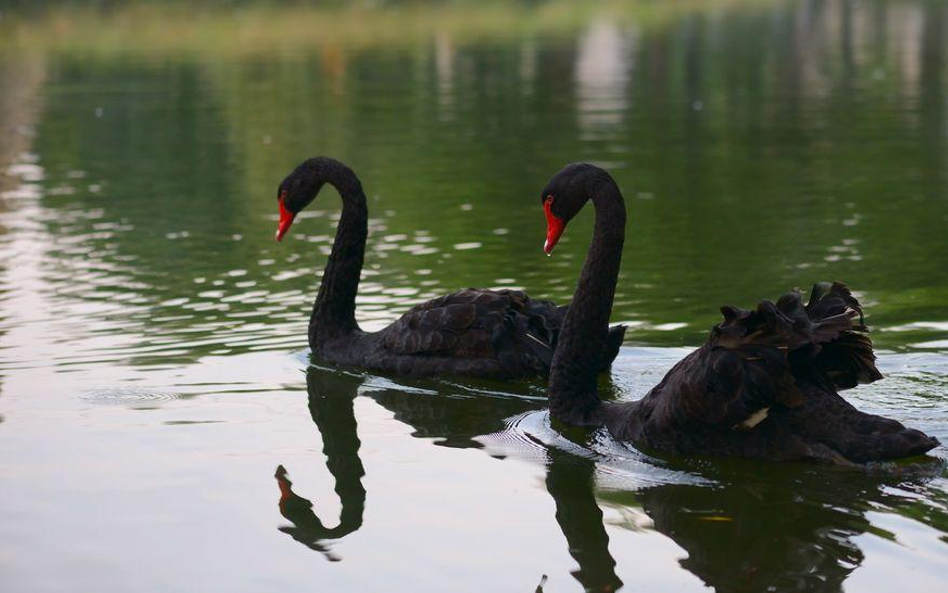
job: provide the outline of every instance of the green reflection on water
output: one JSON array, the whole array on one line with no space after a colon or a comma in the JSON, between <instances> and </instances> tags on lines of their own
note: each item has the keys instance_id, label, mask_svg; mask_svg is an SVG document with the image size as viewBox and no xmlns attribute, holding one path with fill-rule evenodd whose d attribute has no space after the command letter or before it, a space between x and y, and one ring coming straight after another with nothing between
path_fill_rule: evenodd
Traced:
<instances>
[{"instance_id":1,"label":"green reflection on water","mask_svg":"<svg viewBox=\"0 0 948 593\"><path fill-rule=\"evenodd\" d=\"M657 346L697 346L725 302L744 306L818 280L844 280L860 292L879 346L926 358L915 366L900 358L885 359L893 378L862 397L892 415L909 414L942 438L948 342L946 65L948 9L937 2L804 2L612 3L603 8L557 3L341 11L252 7L243 12L190 14L185 8L137 7L103 15L82 10L27 17L4 14L0 30L0 86L28 89L33 108L3 93L0 114L3 130L29 130L0 139L0 158L21 168L2 184L0 243L0 336L34 326L47 351L3 340L2 373L48 364L58 371L91 371L114 363L183 369L171 392L201 393L204 383L184 387L207 356L304 349L306 319L339 213L338 199L327 190L281 245L274 242L276 184L302 158L322 153L345 160L360 174L369 199L371 231L358 313L363 325L377 328L424 298L468 286L526 288L533 296L569 300L592 229L591 211L577 219L552 260L541 255L544 226L537 192L566 161L591 160L611 169L626 194L631 216L613 321L630 322L629 342ZM946 532L944 484L831 475L820 469L702 465L696 473L718 484L650 484L646 489L610 488L595 462L553 446L539 447L547 469L542 483L580 585L599 591L628 582L633 565L618 571L605 528L657 529L688 553L680 565L718 590L837 589L865 559L859 536L896 537L868 516L872 510L910 519L938 533ZM284 509L292 538L331 556L333 539L357 537L374 492L364 485L353 406L360 380L309 370L310 406L342 504L342 525L335 531L300 499ZM487 434L513 435L505 421L544 407L532 398L422 398L397 386L366 394L422 438L456 448L481 447ZM240 387L242 397L290 380L281 375ZM37 273L24 279L8 273L25 253ZM638 366L624 395L642 393ZM670 361L647 367L651 383Z\"/></svg>"},{"instance_id":2,"label":"green reflection on water","mask_svg":"<svg viewBox=\"0 0 948 593\"><path fill-rule=\"evenodd\" d=\"M50 208L103 209L93 226L113 221L121 229L98 241L106 258L123 257L144 287L137 296L150 307L173 298L197 302L195 278L220 282L213 294L237 297L225 305L184 313L213 326L222 314L239 313L261 323L275 315L301 324L322 258L311 243L328 245L338 204L330 191L317 204L323 215L299 224L289 245L271 244L274 185L306 155L331 154L351 163L364 182L373 219L363 296L382 293L360 311L367 320L386 320L424 297L466 286L522 286L535 295L568 300L592 225L589 212L575 224L555 259L541 258L542 221L535 196L549 175L565 162L587 159L611 167L626 195L632 214L614 320L634 322L629 341L658 344L697 344L725 302L744 305L823 279L844 279L867 299L873 326L880 346L894 348L944 339L946 328L911 324L948 318L945 144L944 9L936 4L850 6L792 2L767 10L697 13L644 25L590 15L573 33L510 35L510 27L482 25L499 35L456 39L436 28L417 42L383 49L354 42L251 56L162 52L145 58L132 51L55 53L34 147L47 171L46 188L79 186L67 197L44 197ZM262 310L261 301L239 299L238 281L251 290L286 291L282 311ZM55 236L88 232L89 224L50 222ZM817 11L809 23L792 17L804 10ZM909 7L922 24L899 18ZM73 170L86 174L80 185L68 176Z\"/></svg>"}]
</instances>

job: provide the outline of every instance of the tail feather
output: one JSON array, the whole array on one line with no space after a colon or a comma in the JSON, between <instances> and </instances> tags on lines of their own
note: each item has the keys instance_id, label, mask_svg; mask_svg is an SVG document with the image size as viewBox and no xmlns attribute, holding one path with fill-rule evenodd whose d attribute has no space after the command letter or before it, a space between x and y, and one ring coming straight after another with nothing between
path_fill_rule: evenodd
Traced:
<instances>
[{"instance_id":1,"label":"tail feather","mask_svg":"<svg viewBox=\"0 0 948 593\"><path fill-rule=\"evenodd\" d=\"M606 342L603 350L600 371L604 371L608 370L614 360L617 356L623 342L627 327L624 323L609 327L607 335Z\"/></svg>"}]
</instances>

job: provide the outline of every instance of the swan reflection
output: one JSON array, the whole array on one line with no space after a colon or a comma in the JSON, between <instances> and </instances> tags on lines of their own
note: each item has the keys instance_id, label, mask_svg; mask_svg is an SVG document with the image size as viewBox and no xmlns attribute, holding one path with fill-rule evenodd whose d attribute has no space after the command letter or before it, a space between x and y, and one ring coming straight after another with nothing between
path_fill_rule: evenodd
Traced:
<instances>
[{"instance_id":1,"label":"swan reflection","mask_svg":"<svg viewBox=\"0 0 948 593\"><path fill-rule=\"evenodd\" d=\"M680 468L704 477L701 483L668 483L639 487L616 482L616 462L537 442L551 440L526 436L503 439L512 456L518 453L509 447L533 447L517 457L537 459L537 447L541 447L547 469L543 485L555 504L555 520L564 538L563 544L577 565L569 572L585 591L618 591L625 584L643 584L633 560L618 564L616 558L635 557L624 549L643 527L665 535L686 552L679 564L717 592L805 591L842 592L847 579L866 559L858 537L867 534L892 540L896 537L875 525L866 514L871 511L901 515L944 534L948 525L948 512L925 501L939 499L939 493L915 476L867 473L812 464L767 463L745 460L718 460ZM280 514L291 523L278 529L333 562L344 559L332 551L333 542L354 534L362 526L366 497L353 402L358 393L371 398L413 429L414 437L433 439L436 445L460 448L485 448L485 436L512 430L507 419L540 411L546 403L532 398L475 396L421 395L401 388L365 386L364 378L312 367L307 372L309 411L322 439L327 468L333 478L342 509L336 526L327 526L317 514L318 504L296 493L284 466L277 467ZM929 467L910 466L911 471L942 472L939 460ZM537 591L556 585L556 576L542 579ZM587 442L574 443L590 454Z\"/></svg>"},{"instance_id":2,"label":"swan reflection","mask_svg":"<svg viewBox=\"0 0 948 593\"><path fill-rule=\"evenodd\" d=\"M331 561L340 560L330 550L328 541L340 539L361 528L366 496L361 480L365 473L358 452L361 444L357 434L357 426L353 408L358 385L348 377L325 372L318 372L311 369L307 376L310 415L322 437L327 468L335 481L335 491L340 500L342 508L338 524L334 527L325 526L313 509L311 501L296 494L285 469L281 464L274 473L280 489L279 509L281 514L293 524L278 528L304 545L323 554Z\"/></svg>"}]
</instances>

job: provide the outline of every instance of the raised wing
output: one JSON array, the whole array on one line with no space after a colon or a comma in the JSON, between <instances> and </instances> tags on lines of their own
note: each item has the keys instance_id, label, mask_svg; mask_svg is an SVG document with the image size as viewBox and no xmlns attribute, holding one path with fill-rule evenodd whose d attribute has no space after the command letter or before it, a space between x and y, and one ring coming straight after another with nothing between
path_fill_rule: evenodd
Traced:
<instances>
[{"instance_id":1,"label":"raised wing","mask_svg":"<svg viewBox=\"0 0 948 593\"><path fill-rule=\"evenodd\" d=\"M817 384L831 391L844 389L880 378L860 305L844 284L815 284L808 304L804 307L800 292L795 291L783 296L777 302L763 301L752 311L723 306L724 321L714 328L708 342L673 368L649 396L653 406L652 420L662 426L721 425L736 429L750 429L763 420L772 406L796 407L803 403L801 386L807 383Z\"/></svg>"}]
</instances>

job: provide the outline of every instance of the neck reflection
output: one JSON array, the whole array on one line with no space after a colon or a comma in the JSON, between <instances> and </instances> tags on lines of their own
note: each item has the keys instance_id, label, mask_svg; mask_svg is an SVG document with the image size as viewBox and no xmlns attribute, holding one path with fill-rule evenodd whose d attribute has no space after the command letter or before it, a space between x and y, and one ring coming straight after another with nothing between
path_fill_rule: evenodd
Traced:
<instances>
[{"instance_id":1,"label":"neck reflection","mask_svg":"<svg viewBox=\"0 0 948 593\"><path fill-rule=\"evenodd\" d=\"M275 474L280 490L279 508L282 515L293 524L278 528L304 545L325 555L328 560L337 562L340 558L330 551L329 541L338 540L358 530L362 524L366 495L361 479L365 474L358 452L361 444L357 434L357 426L353 406L359 383L350 377L322 372L307 372L308 405L312 419L321 435L327 468L335 481L335 491L341 503L339 523L334 527L326 527L313 510L313 502L294 493L286 470L281 464Z\"/></svg>"},{"instance_id":2,"label":"neck reflection","mask_svg":"<svg viewBox=\"0 0 948 593\"><path fill-rule=\"evenodd\" d=\"M586 591L617 591L637 575L635 565L616 565L616 546L637 545L626 537L613 539L611 552L601 506L623 512L630 508L641 509L651 520L653 529L671 539L688 554L679 564L718 592L800 591L841 592L849 575L865 561L856 537L866 533L889 539L896 537L875 526L865 514L870 510L901 515L944 533L948 524L948 513L924 501L940 499L936 488L897 476L876 476L810 464L768 463L746 460L704 462L699 471L716 485L667 484L632 490L596 487L597 461L551 446L546 449L548 466L545 485L556 506L555 518L577 567L570 572ZM310 414L322 438L327 467L333 478L342 509L336 526L326 526L316 513L318 505L294 492L286 470L280 465L276 477L280 490L279 512L292 524L279 530L333 562L341 559L331 545L361 529L366 500L353 400L360 391L394 414L396 419L412 427L414 437L432 440L434 445L462 448L483 448L479 437L506 430L508 418L544 407L544 402L511 397L453 397L450 393L422 394L363 385L364 378L311 367L307 374ZM923 496L909 494L905 490L927 490ZM523 456L535 459L535 449ZM641 524L627 526L637 531Z\"/></svg>"},{"instance_id":3,"label":"neck reflection","mask_svg":"<svg viewBox=\"0 0 948 593\"><path fill-rule=\"evenodd\" d=\"M506 418L543 406L546 402L513 397L457 397L447 393L424 395L394 388L375 388L364 384L364 377L311 366L307 370L308 405L312 419L322 438L327 469L335 480L335 490L342 508L338 525L327 528L314 510L315 503L294 493L287 469L280 465L275 475L280 491L279 510L293 525L278 528L302 544L323 554L330 561L342 560L339 555L331 551L332 543L352 534L362 526L367 494L361 482L365 472L359 453L360 445L353 401L360 391L391 412L397 420L411 426L415 437L434 440L435 445L457 448L483 448L477 437L504 430ZM428 382L433 389L444 389L444 385Z\"/></svg>"}]
</instances>

